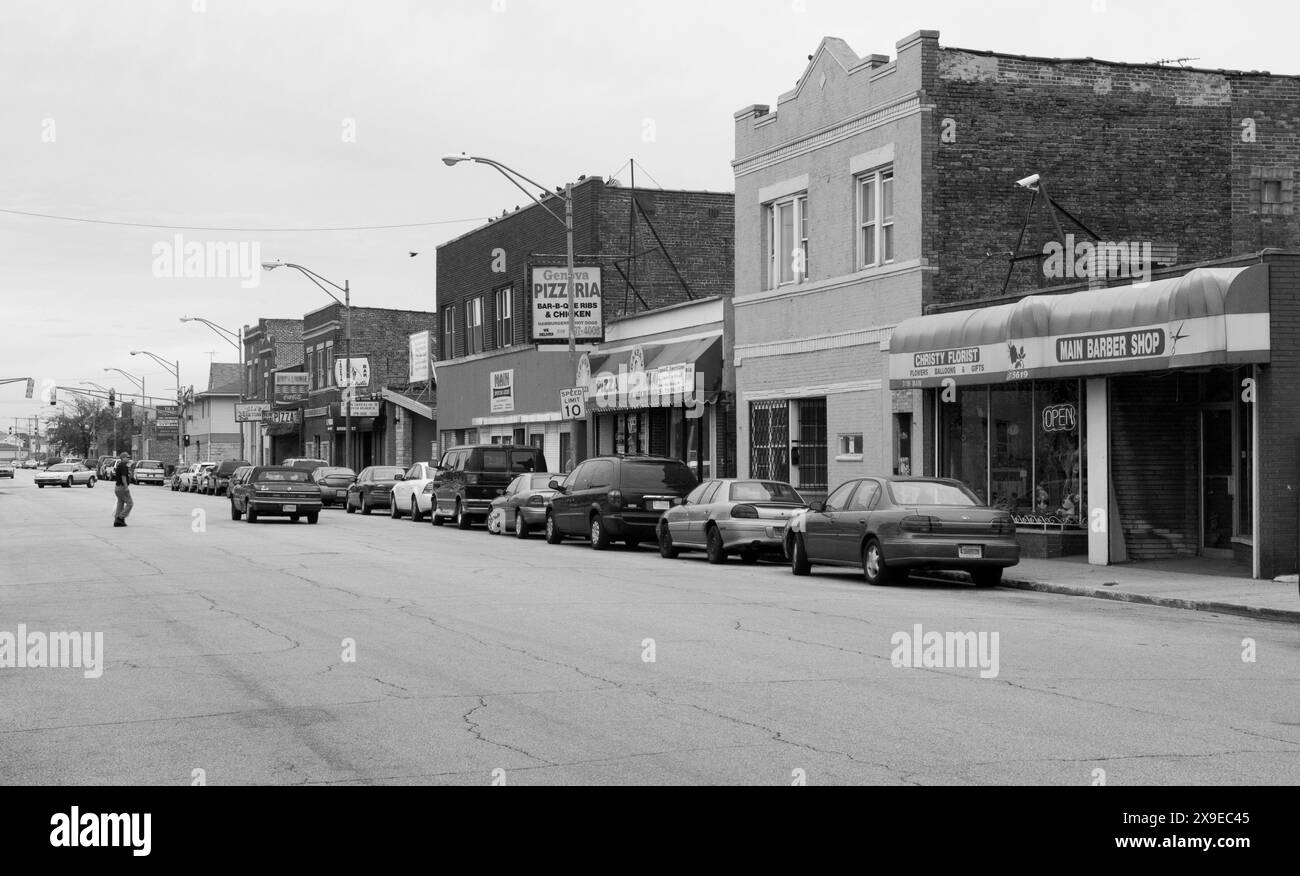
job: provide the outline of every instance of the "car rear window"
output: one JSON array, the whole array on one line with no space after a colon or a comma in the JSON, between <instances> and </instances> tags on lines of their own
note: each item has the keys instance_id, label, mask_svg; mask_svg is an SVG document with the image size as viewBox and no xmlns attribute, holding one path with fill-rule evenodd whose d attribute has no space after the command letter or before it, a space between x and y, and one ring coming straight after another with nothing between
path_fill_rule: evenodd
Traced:
<instances>
[{"instance_id":1,"label":"car rear window","mask_svg":"<svg viewBox=\"0 0 1300 876\"><path fill-rule=\"evenodd\" d=\"M696 479L690 470L684 463L677 461L627 461L623 467L621 489L626 492L639 493L671 492L685 494L697 485Z\"/></svg>"},{"instance_id":2,"label":"car rear window","mask_svg":"<svg viewBox=\"0 0 1300 876\"><path fill-rule=\"evenodd\" d=\"M533 471L537 468L537 454L531 451L521 450L510 451L506 450L486 449L482 451L481 460L482 470L488 472L500 472L521 473Z\"/></svg>"},{"instance_id":3,"label":"car rear window","mask_svg":"<svg viewBox=\"0 0 1300 876\"><path fill-rule=\"evenodd\" d=\"M400 475L405 476L405 469L394 467L381 467L373 469L373 479L377 481L386 480L393 480Z\"/></svg>"},{"instance_id":4,"label":"car rear window","mask_svg":"<svg viewBox=\"0 0 1300 876\"><path fill-rule=\"evenodd\" d=\"M309 482L309 472L299 469L294 470L286 470L264 471L258 475L257 480L262 481L305 483Z\"/></svg>"},{"instance_id":5,"label":"car rear window","mask_svg":"<svg viewBox=\"0 0 1300 876\"><path fill-rule=\"evenodd\" d=\"M799 493L788 484L777 482L748 481L731 484L729 496L731 501L750 502L785 502L802 504L803 500Z\"/></svg>"},{"instance_id":6,"label":"car rear window","mask_svg":"<svg viewBox=\"0 0 1300 876\"><path fill-rule=\"evenodd\" d=\"M903 505L972 506L980 504L977 498L964 488L955 485L936 482L891 482L888 486L892 498L895 503Z\"/></svg>"},{"instance_id":7,"label":"car rear window","mask_svg":"<svg viewBox=\"0 0 1300 876\"><path fill-rule=\"evenodd\" d=\"M534 474L530 476L525 483L524 489L529 490L539 490L548 489L551 479L563 480L563 475L541 474Z\"/></svg>"},{"instance_id":8,"label":"car rear window","mask_svg":"<svg viewBox=\"0 0 1300 876\"><path fill-rule=\"evenodd\" d=\"M75 470L76 466L72 464L56 464L58 465L51 466L49 470L60 471L68 471Z\"/></svg>"},{"instance_id":9,"label":"car rear window","mask_svg":"<svg viewBox=\"0 0 1300 876\"><path fill-rule=\"evenodd\" d=\"M158 461L152 460L142 460L137 465L138 468L161 468L162 464Z\"/></svg>"}]
</instances>

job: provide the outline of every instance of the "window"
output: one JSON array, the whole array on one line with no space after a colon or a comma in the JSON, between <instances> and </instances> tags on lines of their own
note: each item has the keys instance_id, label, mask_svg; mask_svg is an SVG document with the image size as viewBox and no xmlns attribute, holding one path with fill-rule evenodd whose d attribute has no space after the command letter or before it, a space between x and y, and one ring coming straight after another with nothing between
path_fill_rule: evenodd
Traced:
<instances>
[{"instance_id":1,"label":"window","mask_svg":"<svg viewBox=\"0 0 1300 876\"><path fill-rule=\"evenodd\" d=\"M773 204L768 207L769 268L769 288L806 281L809 275L808 204L806 195L799 195Z\"/></svg>"},{"instance_id":2,"label":"window","mask_svg":"<svg viewBox=\"0 0 1300 876\"><path fill-rule=\"evenodd\" d=\"M468 301L466 315L466 355L472 355L484 351L483 320L483 299L481 296Z\"/></svg>"},{"instance_id":3,"label":"window","mask_svg":"<svg viewBox=\"0 0 1300 876\"><path fill-rule=\"evenodd\" d=\"M857 482L851 481L842 485L831 494L826 501L824 510L828 512L844 510L851 494Z\"/></svg>"},{"instance_id":4,"label":"window","mask_svg":"<svg viewBox=\"0 0 1300 876\"><path fill-rule=\"evenodd\" d=\"M750 407L750 473L752 477L784 481L788 480L790 475L789 464L789 404L786 400L775 401L751 402Z\"/></svg>"},{"instance_id":5,"label":"window","mask_svg":"<svg viewBox=\"0 0 1300 876\"><path fill-rule=\"evenodd\" d=\"M858 178L857 212L858 216L858 269L885 264L894 261L893 168L883 168Z\"/></svg>"},{"instance_id":6,"label":"window","mask_svg":"<svg viewBox=\"0 0 1300 876\"><path fill-rule=\"evenodd\" d=\"M334 364L333 345L333 341L330 341L325 344L322 365L322 376L321 374L322 385L331 387L335 385L333 362Z\"/></svg>"},{"instance_id":7,"label":"window","mask_svg":"<svg viewBox=\"0 0 1300 876\"><path fill-rule=\"evenodd\" d=\"M1262 182L1261 193L1262 204L1278 204L1282 203L1282 180L1265 180Z\"/></svg>"},{"instance_id":8,"label":"window","mask_svg":"<svg viewBox=\"0 0 1300 876\"><path fill-rule=\"evenodd\" d=\"M798 487L814 492L826 489L828 482L828 462L827 457L828 443L826 398L799 400L797 404L799 442L794 452L798 455L797 460L792 458L791 464L798 467Z\"/></svg>"},{"instance_id":9,"label":"window","mask_svg":"<svg viewBox=\"0 0 1300 876\"><path fill-rule=\"evenodd\" d=\"M863 482L855 494L848 509L852 511L866 511L870 510L880 491L880 486L878 482L868 480Z\"/></svg>"},{"instance_id":10,"label":"window","mask_svg":"<svg viewBox=\"0 0 1300 876\"><path fill-rule=\"evenodd\" d=\"M506 287L495 292L495 331L496 347L501 348L510 346L513 342L513 287Z\"/></svg>"},{"instance_id":11,"label":"window","mask_svg":"<svg viewBox=\"0 0 1300 876\"><path fill-rule=\"evenodd\" d=\"M843 457L848 456L862 456L863 452L863 435L859 433L852 434L839 434L839 456Z\"/></svg>"},{"instance_id":12,"label":"window","mask_svg":"<svg viewBox=\"0 0 1300 876\"><path fill-rule=\"evenodd\" d=\"M457 354L456 349L456 307L452 305L447 305L441 314L442 342L441 355L445 358L455 358Z\"/></svg>"}]
</instances>

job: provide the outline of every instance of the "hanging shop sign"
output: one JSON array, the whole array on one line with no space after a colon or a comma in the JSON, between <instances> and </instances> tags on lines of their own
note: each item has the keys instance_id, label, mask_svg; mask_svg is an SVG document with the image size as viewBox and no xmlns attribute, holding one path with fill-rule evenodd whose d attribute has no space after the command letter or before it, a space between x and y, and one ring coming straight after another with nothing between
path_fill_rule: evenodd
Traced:
<instances>
[{"instance_id":1,"label":"hanging shop sign","mask_svg":"<svg viewBox=\"0 0 1300 876\"><path fill-rule=\"evenodd\" d=\"M282 405L297 404L307 401L309 382L309 375L305 372L275 373L275 402Z\"/></svg>"},{"instance_id":2,"label":"hanging shop sign","mask_svg":"<svg viewBox=\"0 0 1300 876\"><path fill-rule=\"evenodd\" d=\"M335 360L335 382L338 387L368 387L370 383L370 366L368 358L353 358L349 360L345 358L340 358Z\"/></svg>"},{"instance_id":3,"label":"hanging shop sign","mask_svg":"<svg viewBox=\"0 0 1300 876\"><path fill-rule=\"evenodd\" d=\"M428 331L411 334L408 338L408 382L413 383L426 382L430 377L432 367L431 363L432 333Z\"/></svg>"},{"instance_id":4,"label":"hanging shop sign","mask_svg":"<svg viewBox=\"0 0 1300 876\"><path fill-rule=\"evenodd\" d=\"M350 406L351 416L354 418L369 418L378 417L380 412L380 402L376 401L353 401ZM340 412L346 415L348 408L345 404Z\"/></svg>"},{"instance_id":5,"label":"hanging shop sign","mask_svg":"<svg viewBox=\"0 0 1300 876\"><path fill-rule=\"evenodd\" d=\"M260 422L266 420L267 416L271 410L271 405L267 403L236 404L236 422ZM160 411L160 421L161 419L161 409Z\"/></svg>"},{"instance_id":6,"label":"hanging shop sign","mask_svg":"<svg viewBox=\"0 0 1300 876\"><path fill-rule=\"evenodd\" d=\"M275 410L269 411L267 415L262 421L271 424L285 424L296 425L301 422L301 411L297 409L291 410Z\"/></svg>"},{"instance_id":7,"label":"hanging shop sign","mask_svg":"<svg viewBox=\"0 0 1300 876\"><path fill-rule=\"evenodd\" d=\"M533 267L532 272L532 338L534 342L567 342L569 335L568 286L568 270L562 267ZM601 341L604 337L602 306L602 280L600 267L579 267L574 268L574 341L582 342Z\"/></svg>"}]
</instances>

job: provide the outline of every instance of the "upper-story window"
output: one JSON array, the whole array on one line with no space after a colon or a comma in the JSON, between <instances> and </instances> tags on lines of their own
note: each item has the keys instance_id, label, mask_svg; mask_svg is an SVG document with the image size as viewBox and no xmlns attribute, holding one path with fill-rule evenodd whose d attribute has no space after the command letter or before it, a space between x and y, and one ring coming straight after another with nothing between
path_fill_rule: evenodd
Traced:
<instances>
[{"instance_id":1,"label":"upper-story window","mask_svg":"<svg viewBox=\"0 0 1300 876\"><path fill-rule=\"evenodd\" d=\"M456 307L452 305L447 305L441 309L441 318L442 336L441 355L447 359L456 358Z\"/></svg>"},{"instance_id":2,"label":"upper-story window","mask_svg":"<svg viewBox=\"0 0 1300 876\"><path fill-rule=\"evenodd\" d=\"M333 341L330 341L325 344L322 366L322 378L323 386L334 387L334 366Z\"/></svg>"},{"instance_id":3,"label":"upper-story window","mask_svg":"<svg viewBox=\"0 0 1300 876\"><path fill-rule=\"evenodd\" d=\"M483 297L480 296L470 300L467 304L466 319L466 354L471 355L482 352L484 348L483 323Z\"/></svg>"},{"instance_id":4,"label":"upper-story window","mask_svg":"<svg viewBox=\"0 0 1300 876\"><path fill-rule=\"evenodd\" d=\"M506 287L495 291L495 329L496 347L501 348L510 346L513 342L513 314L512 287Z\"/></svg>"},{"instance_id":5,"label":"upper-story window","mask_svg":"<svg viewBox=\"0 0 1300 876\"><path fill-rule=\"evenodd\" d=\"M857 178L857 195L858 237L857 248L859 269L886 264L894 260L894 212L893 189L894 173L892 167L883 167Z\"/></svg>"},{"instance_id":6,"label":"upper-story window","mask_svg":"<svg viewBox=\"0 0 1300 876\"><path fill-rule=\"evenodd\" d=\"M773 203L767 207L769 251L768 286L772 288L787 284L805 282L809 276L808 201L806 194L799 194Z\"/></svg>"}]
</instances>

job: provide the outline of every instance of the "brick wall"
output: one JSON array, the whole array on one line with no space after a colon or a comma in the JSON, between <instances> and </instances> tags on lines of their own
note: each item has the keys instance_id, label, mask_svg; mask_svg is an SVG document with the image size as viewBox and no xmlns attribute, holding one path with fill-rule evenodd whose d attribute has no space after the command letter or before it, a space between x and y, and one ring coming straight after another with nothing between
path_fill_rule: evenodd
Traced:
<instances>
[{"instance_id":1,"label":"brick wall","mask_svg":"<svg viewBox=\"0 0 1300 876\"><path fill-rule=\"evenodd\" d=\"M1264 258L1270 268L1272 353L1270 365L1260 370L1259 394L1260 526L1266 534L1261 555L1261 575L1266 578L1296 573L1300 564L1300 254L1270 254Z\"/></svg>"},{"instance_id":2,"label":"brick wall","mask_svg":"<svg viewBox=\"0 0 1300 876\"><path fill-rule=\"evenodd\" d=\"M567 243L564 227L539 207L532 204L439 247L437 261L437 298L439 311L446 314L448 305L455 305L456 349L443 351L442 360L466 355L466 301L483 295L484 350L531 342L530 264L563 266ZM575 258L579 265L593 264L602 267L602 309L606 319L689 300L662 253L647 254L637 260L638 286L645 304L636 299L613 265L612 258L627 256L631 190L607 185L594 176L574 186ZM637 195L696 298L730 293L733 287L734 198L731 194L637 189ZM510 287L514 325L509 339L496 337L495 291ZM647 222L638 216L635 234L638 253L657 246ZM565 206L561 198L547 199L548 208L563 218ZM583 256L610 257L595 260Z\"/></svg>"},{"instance_id":3,"label":"brick wall","mask_svg":"<svg viewBox=\"0 0 1300 876\"><path fill-rule=\"evenodd\" d=\"M929 256L940 268L930 304L997 296L1007 273L1007 260L1000 255L1014 248L1031 196L1013 183L1035 172L1042 175L1053 197L1106 240L1134 240L1177 244L1179 263L1226 257L1266 246L1300 245L1300 225L1292 213L1259 213L1257 172L1252 193L1252 168L1294 168L1300 159L1300 79L1080 61L1053 61L945 48L938 50L929 141L934 142L934 205L926 214L935 228L926 237ZM1040 197L1021 253L1038 252L1057 234ZM1044 277L1040 263L1026 260L1016 267L1008 293L1059 284ZM1255 119L1254 143L1242 143L1243 118ZM1063 231L1084 233L1062 216ZM955 143L942 140L944 126L955 134Z\"/></svg>"}]
</instances>

